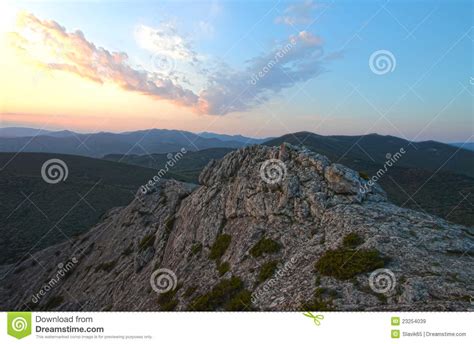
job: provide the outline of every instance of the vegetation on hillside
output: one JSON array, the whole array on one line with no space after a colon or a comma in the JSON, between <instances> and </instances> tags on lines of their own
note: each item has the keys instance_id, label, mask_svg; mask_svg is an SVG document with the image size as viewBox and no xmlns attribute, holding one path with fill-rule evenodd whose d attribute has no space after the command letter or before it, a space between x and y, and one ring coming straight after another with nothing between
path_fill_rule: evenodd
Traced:
<instances>
[{"instance_id":1,"label":"vegetation on hillside","mask_svg":"<svg viewBox=\"0 0 474 344\"><path fill-rule=\"evenodd\" d=\"M67 241L69 237L80 235L91 228L112 208L126 205L131 202L140 185L152 177L156 171L150 169L107 161L77 156L35 153L19 153L12 159L14 153L0 153L0 166L6 166L0 173L0 264L16 262L28 253L32 253L57 243ZM50 158L59 158L67 164L69 173L68 178L63 182L48 185L41 177L41 165Z\"/></svg>"}]
</instances>

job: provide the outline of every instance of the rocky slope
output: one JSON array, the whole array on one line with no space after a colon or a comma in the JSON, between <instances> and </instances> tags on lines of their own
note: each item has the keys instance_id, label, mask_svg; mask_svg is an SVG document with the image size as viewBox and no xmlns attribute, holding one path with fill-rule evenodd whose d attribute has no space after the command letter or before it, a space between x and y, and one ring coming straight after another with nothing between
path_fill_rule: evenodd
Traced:
<instances>
[{"instance_id":1,"label":"rocky slope","mask_svg":"<svg viewBox=\"0 0 474 344\"><path fill-rule=\"evenodd\" d=\"M166 180L146 194L138 192L134 201L126 207L110 211L100 223L83 236L37 253L18 264L0 267L0 309L113 310L455 310L466 310L473 306L473 229L451 224L438 218L398 207L388 202L384 192L377 186L371 186L354 171L329 161L326 157L284 143L281 147L251 146L228 154L221 161L212 161L201 173L199 186Z\"/></svg>"}]
</instances>

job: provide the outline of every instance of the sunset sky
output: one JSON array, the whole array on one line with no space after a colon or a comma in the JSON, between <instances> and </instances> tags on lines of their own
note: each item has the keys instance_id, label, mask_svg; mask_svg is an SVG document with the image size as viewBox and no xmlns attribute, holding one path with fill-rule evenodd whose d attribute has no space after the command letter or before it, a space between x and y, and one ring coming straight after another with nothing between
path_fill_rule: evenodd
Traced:
<instances>
[{"instance_id":1,"label":"sunset sky","mask_svg":"<svg viewBox=\"0 0 474 344\"><path fill-rule=\"evenodd\" d=\"M26 126L53 129L67 129L83 132L111 131L115 132L151 128L181 129L196 132L204 131L260 137L273 136L304 130L326 135L335 134L351 135L373 133L397 136L417 141L432 139L446 142L471 140L474 131L473 100L474 89L472 1L334 1L321 2L313 1L286 2L270 1L82 1L6 2L0 1L0 126ZM390 71L377 75L370 66L371 56L382 49L392 54Z\"/></svg>"}]
</instances>

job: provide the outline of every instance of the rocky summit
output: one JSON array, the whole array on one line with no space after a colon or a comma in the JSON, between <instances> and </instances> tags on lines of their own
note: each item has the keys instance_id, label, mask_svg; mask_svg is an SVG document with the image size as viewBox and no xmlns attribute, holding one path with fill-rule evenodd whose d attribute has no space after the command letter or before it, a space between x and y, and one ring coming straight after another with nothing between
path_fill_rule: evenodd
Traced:
<instances>
[{"instance_id":1,"label":"rocky summit","mask_svg":"<svg viewBox=\"0 0 474 344\"><path fill-rule=\"evenodd\" d=\"M86 311L201 310L321 310L369 311L378 310L421 311L432 310L467 310L473 307L473 230L430 215L398 207L391 203L378 185L369 183L359 173L303 148L284 144L279 147L251 146L229 153L221 161L211 161L200 174L199 186L164 179L146 194L139 192L128 206L111 210L86 234L28 256L19 263L0 267L0 309L5 310L82 310Z\"/></svg>"}]
</instances>

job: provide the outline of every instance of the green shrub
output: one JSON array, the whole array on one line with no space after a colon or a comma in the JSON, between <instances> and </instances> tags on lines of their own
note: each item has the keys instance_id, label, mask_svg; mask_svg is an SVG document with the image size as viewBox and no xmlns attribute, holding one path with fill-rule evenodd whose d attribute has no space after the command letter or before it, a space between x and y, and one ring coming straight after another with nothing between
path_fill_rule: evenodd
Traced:
<instances>
[{"instance_id":1,"label":"green shrub","mask_svg":"<svg viewBox=\"0 0 474 344\"><path fill-rule=\"evenodd\" d=\"M169 216L165 222L165 229L168 234L171 232L174 227L174 224L176 219L174 215Z\"/></svg>"},{"instance_id":2,"label":"green shrub","mask_svg":"<svg viewBox=\"0 0 474 344\"><path fill-rule=\"evenodd\" d=\"M191 248L191 254L194 255L195 255L202 251L202 243L199 242L199 243L194 244Z\"/></svg>"},{"instance_id":3,"label":"green shrub","mask_svg":"<svg viewBox=\"0 0 474 344\"><path fill-rule=\"evenodd\" d=\"M211 248L211 252L210 253L209 258L215 260L219 260L224 254L230 244L231 240L231 236L228 234L222 234L218 236L217 237L214 243Z\"/></svg>"},{"instance_id":4,"label":"green shrub","mask_svg":"<svg viewBox=\"0 0 474 344\"><path fill-rule=\"evenodd\" d=\"M221 277L223 275L230 270L230 264L227 262L223 262L219 264L218 263L217 269Z\"/></svg>"},{"instance_id":5,"label":"green shrub","mask_svg":"<svg viewBox=\"0 0 474 344\"><path fill-rule=\"evenodd\" d=\"M278 263L278 261L271 261L262 265L259 272L258 279L258 283L261 283L273 276L277 267Z\"/></svg>"},{"instance_id":6,"label":"green shrub","mask_svg":"<svg viewBox=\"0 0 474 344\"><path fill-rule=\"evenodd\" d=\"M359 171L359 175L362 179L367 180L371 179L370 178L370 177L367 173L363 171Z\"/></svg>"},{"instance_id":7,"label":"green shrub","mask_svg":"<svg viewBox=\"0 0 474 344\"><path fill-rule=\"evenodd\" d=\"M167 201L167 197L166 194L163 189L160 189L160 202L159 202L162 206L166 205Z\"/></svg>"},{"instance_id":8,"label":"green shrub","mask_svg":"<svg viewBox=\"0 0 474 344\"><path fill-rule=\"evenodd\" d=\"M379 293L374 294L376 295L376 296L382 304L387 304L387 299L386 295Z\"/></svg>"},{"instance_id":9,"label":"green shrub","mask_svg":"<svg viewBox=\"0 0 474 344\"><path fill-rule=\"evenodd\" d=\"M344 248L340 248L335 250L330 250L324 253L322 257L316 262L315 267L317 271L324 275L335 277L335 278L345 280L350 278L360 273L372 271L378 268L382 268L385 262L377 250L355 250Z\"/></svg>"},{"instance_id":10,"label":"green shrub","mask_svg":"<svg viewBox=\"0 0 474 344\"><path fill-rule=\"evenodd\" d=\"M133 251L133 247L132 247L133 245L132 244L130 245L122 252L122 256L126 256L130 255Z\"/></svg>"},{"instance_id":11,"label":"green shrub","mask_svg":"<svg viewBox=\"0 0 474 344\"><path fill-rule=\"evenodd\" d=\"M160 306L160 310L163 311L171 311L175 309L179 302L175 298L175 296L178 291L181 287L179 283L173 291L173 289L159 295L158 298L158 303Z\"/></svg>"},{"instance_id":12,"label":"green shrub","mask_svg":"<svg viewBox=\"0 0 474 344\"><path fill-rule=\"evenodd\" d=\"M303 311L331 311L332 309L333 297L327 298L327 300L324 296L325 292L326 294L326 289L324 288L317 288L315 291L314 295L312 300L308 302L303 304L301 307Z\"/></svg>"},{"instance_id":13,"label":"green shrub","mask_svg":"<svg viewBox=\"0 0 474 344\"><path fill-rule=\"evenodd\" d=\"M252 256L256 257L256 258L261 256L266 253L274 253L278 252L281 248L281 245L277 242L271 239L267 238L262 238L251 248L250 253Z\"/></svg>"},{"instance_id":14,"label":"green shrub","mask_svg":"<svg viewBox=\"0 0 474 344\"><path fill-rule=\"evenodd\" d=\"M325 293L326 293L328 289L327 289L323 287L317 287L314 293L315 298L316 297L320 297Z\"/></svg>"},{"instance_id":15,"label":"green shrub","mask_svg":"<svg viewBox=\"0 0 474 344\"><path fill-rule=\"evenodd\" d=\"M225 305L224 309L227 311L240 311L251 310L251 292L247 290L243 290L238 293Z\"/></svg>"},{"instance_id":16,"label":"green shrub","mask_svg":"<svg viewBox=\"0 0 474 344\"><path fill-rule=\"evenodd\" d=\"M100 270L102 270L108 272L112 271L116 264L117 264L117 260L113 260L113 261L106 262L98 265L95 269L95 272L97 272Z\"/></svg>"},{"instance_id":17,"label":"green shrub","mask_svg":"<svg viewBox=\"0 0 474 344\"><path fill-rule=\"evenodd\" d=\"M193 295L196 290L197 290L197 286L191 286L187 288L183 295L183 297L188 298Z\"/></svg>"},{"instance_id":18,"label":"green shrub","mask_svg":"<svg viewBox=\"0 0 474 344\"><path fill-rule=\"evenodd\" d=\"M154 233L150 233L150 234L145 235L140 242L138 246L139 250L142 251L143 251L152 246L153 246L155 240L155 236Z\"/></svg>"},{"instance_id":19,"label":"green shrub","mask_svg":"<svg viewBox=\"0 0 474 344\"><path fill-rule=\"evenodd\" d=\"M240 304L246 300L246 294L242 293L245 291L243 281L239 278L234 276L229 279L223 280L221 281L206 294L198 296L191 302L190 306L191 310L200 311L212 311L221 308L227 309L230 308L237 310L237 305Z\"/></svg>"},{"instance_id":20,"label":"green shrub","mask_svg":"<svg viewBox=\"0 0 474 344\"><path fill-rule=\"evenodd\" d=\"M343 240L343 246L347 248L355 248L363 243L364 241L362 237L356 233L351 233L347 235L346 235Z\"/></svg>"}]
</instances>

